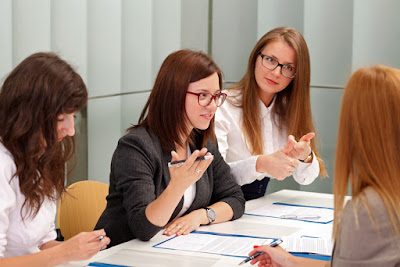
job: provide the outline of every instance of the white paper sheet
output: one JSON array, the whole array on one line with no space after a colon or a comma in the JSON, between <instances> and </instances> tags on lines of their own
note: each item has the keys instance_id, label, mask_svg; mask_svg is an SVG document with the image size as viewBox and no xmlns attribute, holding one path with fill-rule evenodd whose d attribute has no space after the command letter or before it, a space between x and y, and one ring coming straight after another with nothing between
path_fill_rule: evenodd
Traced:
<instances>
[{"instance_id":1,"label":"white paper sheet","mask_svg":"<svg viewBox=\"0 0 400 267\"><path fill-rule=\"evenodd\" d=\"M274 204L265 205L257 209L245 213L248 215L265 216L270 217L274 217L279 218L284 215L310 216L319 216L319 219L295 219L298 220L323 223L330 223L333 219L333 209L328 208L314 207L302 206L286 204L276 203L272 203Z\"/></svg>"},{"instance_id":2,"label":"white paper sheet","mask_svg":"<svg viewBox=\"0 0 400 267\"><path fill-rule=\"evenodd\" d=\"M282 239L285 241L282 243L282 247L286 249L288 252L311 253L322 255L330 256L332 255L333 243L330 238L320 238L304 237L298 238L300 237L287 237Z\"/></svg>"},{"instance_id":3,"label":"white paper sheet","mask_svg":"<svg viewBox=\"0 0 400 267\"><path fill-rule=\"evenodd\" d=\"M178 236L156 245L153 247L160 248L207 253L224 255L228 256L247 257L249 252L252 250L254 245L263 245L272 243L275 240L271 238L264 238L236 235L231 235L203 232L196 232L196 231L186 235Z\"/></svg>"}]
</instances>

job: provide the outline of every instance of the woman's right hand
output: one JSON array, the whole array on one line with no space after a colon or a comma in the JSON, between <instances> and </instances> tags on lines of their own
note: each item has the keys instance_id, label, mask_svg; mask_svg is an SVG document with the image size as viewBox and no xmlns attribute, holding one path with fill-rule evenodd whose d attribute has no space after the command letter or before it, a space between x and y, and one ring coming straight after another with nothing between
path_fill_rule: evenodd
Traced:
<instances>
[{"instance_id":1,"label":"woman's right hand","mask_svg":"<svg viewBox=\"0 0 400 267\"><path fill-rule=\"evenodd\" d=\"M65 259L65 262L86 260L92 257L101 250L106 248L110 242L110 238L107 237L104 229L88 232L82 232L67 240L68 241L61 242L59 246L54 247L57 251L58 255L63 255ZM103 240L99 241L99 236L103 236Z\"/></svg>"},{"instance_id":2,"label":"woman's right hand","mask_svg":"<svg viewBox=\"0 0 400 267\"><path fill-rule=\"evenodd\" d=\"M195 150L189 158L185 162L185 163L179 166L173 166L169 167L170 174L171 178L171 183L177 186L182 186L186 190L190 186L199 180L212 162L213 158L207 159L205 160L195 161L197 157L208 155L212 156L211 153L207 152L207 148L204 148L200 150ZM179 159L178 155L175 151L171 151L172 158L171 161L178 161Z\"/></svg>"},{"instance_id":3,"label":"woman's right hand","mask_svg":"<svg viewBox=\"0 0 400 267\"><path fill-rule=\"evenodd\" d=\"M258 252L265 252L251 261L250 264L255 265L258 261L258 266L261 267L267 266L270 267L274 267L289 266L290 264L289 265L290 259L295 256L293 256L279 246L275 247L271 247L267 245L262 245L264 246L255 247L255 249L250 252L248 256L251 256Z\"/></svg>"}]
</instances>

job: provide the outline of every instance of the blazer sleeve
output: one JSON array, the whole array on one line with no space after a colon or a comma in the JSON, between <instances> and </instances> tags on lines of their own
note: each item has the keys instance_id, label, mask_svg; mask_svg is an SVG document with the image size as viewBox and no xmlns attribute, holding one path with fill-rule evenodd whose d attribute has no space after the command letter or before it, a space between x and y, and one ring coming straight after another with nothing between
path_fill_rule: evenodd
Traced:
<instances>
[{"instance_id":1,"label":"blazer sleeve","mask_svg":"<svg viewBox=\"0 0 400 267\"><path fill-rule=\"evenodd\" d=\"M211 144L209 149L212 153L214 155L214 159L212 163L212 167L214 179L214 184L211 202L213 203L220 202L224 202L231 206L234 214L232 220L238 219L243 215L245 207L245 200L242 191L240 187L236 182L232 174L229 166L224 160L220 153L216 144Z\"/></svg>"},{"instance_id":2,"label":"blazer sleeve","mask_svg":"<svg viewBox=\"0 0 400 267\"><path fill-rule=\"evenodd\" d=\"M127 214L128 224L132 234L141 240L147 241L162 229L162 228L152 224L147 218L145 214L146 207L157 198L155 182L159 177L155 177L157 167L154 161L157 161L155 145L149 136L141 138L134 138L129 134L120 139L118 146L114 154L111 167L114 178L116 182L115 185L116 189L122 196L122 205Z\"/></svg>"}]
</instances>

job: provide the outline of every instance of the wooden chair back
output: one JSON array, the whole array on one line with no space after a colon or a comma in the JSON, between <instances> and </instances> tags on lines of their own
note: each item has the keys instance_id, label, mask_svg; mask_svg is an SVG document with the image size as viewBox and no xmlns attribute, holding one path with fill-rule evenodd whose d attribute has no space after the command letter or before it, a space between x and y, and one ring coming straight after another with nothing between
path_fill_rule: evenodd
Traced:
<instances>
[{"instance_id":1,"label":"wooden chair back","mask_svg":"<svg viewBox=\"0 0 400 267\"><path fill-rule=\"evenodd\" d=\"M108 185L97 181L91 181L83 181L77 182L69 186L63 194L59 202L57 212L57 226L66 240L81 232L88 232L92 231L105 208L107 203L106 199L109 187Z\"/></svg>"}]
</instances>

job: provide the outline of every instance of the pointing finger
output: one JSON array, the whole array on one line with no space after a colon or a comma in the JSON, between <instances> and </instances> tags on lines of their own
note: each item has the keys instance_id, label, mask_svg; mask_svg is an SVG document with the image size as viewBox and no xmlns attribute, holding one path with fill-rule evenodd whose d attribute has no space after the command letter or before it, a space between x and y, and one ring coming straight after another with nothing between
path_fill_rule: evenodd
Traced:
<instances>
[{"instance_id":1,"label":"pointing finger","mask_svg":"<svg viewBox=\"0 0 400 267\"><path fill-rule=\"evenodd\" d=\"M302 137L300 140L300 141L304 141L307 142L311 140L311 139L315 137L315 133L314 132L310 132L303 136Z\"/></svg>"}]
</instances>

